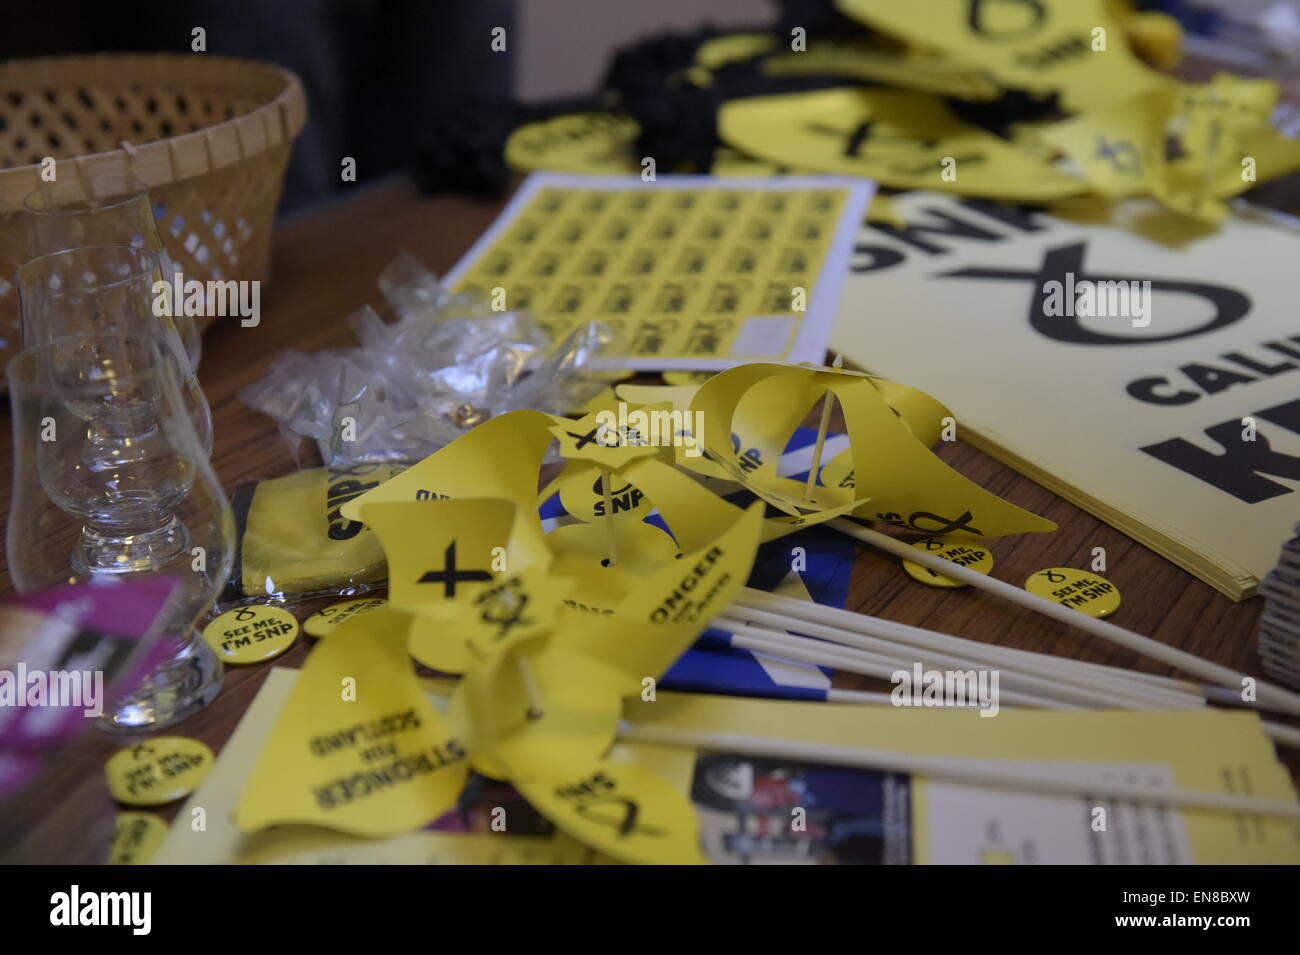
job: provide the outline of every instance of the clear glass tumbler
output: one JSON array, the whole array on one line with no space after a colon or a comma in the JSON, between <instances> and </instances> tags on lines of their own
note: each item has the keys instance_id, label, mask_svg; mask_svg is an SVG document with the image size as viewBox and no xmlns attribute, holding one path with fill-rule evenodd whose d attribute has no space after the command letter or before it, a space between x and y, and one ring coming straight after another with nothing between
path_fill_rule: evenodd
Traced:
<instances>
[{"instance_id":1,"label":"clear glass tumbler","mask_svg":"<svg viewBox=\"0 0 1300 955\"><path fill-rule=\"evenodd\" d=\"M158 255L163 277L170 282L175 280L178 268L168 255L157 227L155 211L146 186L133 178L109 195L89 196L80 181L51 183L27 196L24 201L28 259L66 250L95 246L130 246ZM194 319L183 314L169 316L189 358L191 370L197 372L201 356L201 336Z\"/></svg>"},{"instance_id":2,"label":"clear glass tumbler","mask_svg":"<svg viewBox=\"0 0 1300 955\"><path fill-rule=\"evenodd\" d=\"M72 337L88 343L104 337L156 337L175 358L183 396L202 445L210 453L212 445L212 415L176 328L160 301L169 300L158 255L145 249L120 245L73 248L33 258L18 269L23 348L31 348L59 338Z\"/></svg>"},{"instance_id":3,"label":"clear glass tumbler","mask_svg":"<svg viewBox=\"0 0 1300 955\"><path fill-rule=\"evenodd\" d=\"M14 435L14 483L7 535L9 570L19 592L83 582L109 583L145 574L165 574L181 582L162 631L176 642L178 652L150 676L139 691L100 718L108 729L155 729L178 721L214 699L221 685L222 665L194 627L212 605L231 569L235 530L230 506L201 444L179 386L175 355L155 337L108 333L93 338L61 337L19 353L7 366Z\"/></svg>"}]
</instances>

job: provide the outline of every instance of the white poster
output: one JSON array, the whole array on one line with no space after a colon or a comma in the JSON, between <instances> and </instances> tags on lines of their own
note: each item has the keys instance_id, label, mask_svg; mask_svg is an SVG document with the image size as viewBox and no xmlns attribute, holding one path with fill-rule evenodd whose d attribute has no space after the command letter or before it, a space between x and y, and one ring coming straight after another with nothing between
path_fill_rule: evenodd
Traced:
<instances>
[{"instance_id":1,"label":"white poster","mask_svg":"<svg viewBox=\"0 0 1300 955\"><path fill-rule=\"evenodd\" d=\"M1248 597L1271 567L1300 513L1300 233L1255 216L1235 215L1219 230L1188 235L1186 220L1130 206L1130 224L1170 242L1157 241L1119 223L1089 224L936 194L911 193L894 200L907 226L864 224L852 256L831 344L861 368L925 390L953 409L962 436L1236 598Z\"/></svg>"}]
</instances>

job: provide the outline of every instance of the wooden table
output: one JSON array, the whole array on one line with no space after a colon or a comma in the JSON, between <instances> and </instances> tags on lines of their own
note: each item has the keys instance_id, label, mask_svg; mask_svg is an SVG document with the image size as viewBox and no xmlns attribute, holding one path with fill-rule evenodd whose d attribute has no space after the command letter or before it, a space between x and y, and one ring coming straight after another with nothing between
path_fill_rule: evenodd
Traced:
<instances>
[{"instance_id":1,"label":"wooden table","mask_svg":"<svg viewBox=\"0 0 1300 955\"><path fill-rule=\"evenodd\" d=\"M217 423L214 462L225 488L244 478L278 476L297 467L274 422L242 404L235 394L263 374L283 348L309 352L356 343L344 319L361 305L382 303L376 283L381 269L406 248L438 273L445 272L494 219L502 204L449 197L423 198L403 179L371 186L281 225L275 237L272 281L263 291L261 325L249 330L222 319L205 337L201 379ZM997 541L995 576L1018 584L1035 570L1051 566L1089 567L1094 547L1105 547L1108 577L1120 587L1125 601L1112 620L1122 626L1261 678L1254 633L1263 602L1234 603L1185 571L970 446L955 443L939 452L952 466L991 491L1060 525L1057 533L1024 535ZM921 585L907 576L893 557L863 549L852 568L849 609L983 641L1168 675L1168 667L974 590L944 590ZM70 748L47 783L50 850L56 858L75 821L104 803L102 764L125 740L94 732ZM272 664L227 669L223 691L215 704L166 731L198 738L219 752L273 665L299 667L315 641L306 636ZM0 421L0 506L7 512L12 470L10 424ZM880 689L882 684L840 673L833 683L842 688ZM1300 752L1282 751L1288 765L1300 779ZM320 600L295 608L301 619L330 601ZM174 816L177 805L161 811Z\"/></svg>"}]
</instances>

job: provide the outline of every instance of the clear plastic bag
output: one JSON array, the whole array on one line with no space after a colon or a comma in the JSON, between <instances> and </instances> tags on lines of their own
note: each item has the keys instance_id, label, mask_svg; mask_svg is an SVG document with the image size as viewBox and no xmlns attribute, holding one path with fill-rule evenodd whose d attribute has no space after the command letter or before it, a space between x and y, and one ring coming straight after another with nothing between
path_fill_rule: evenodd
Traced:
<instances>
[{"instance_id":1,"label":"clear plastic bag","mask_svg":"<svg viewBox=\"0 0 1300 955\"><path fill-rule=\"evenodd\" d=\"M599 357L613 349L614 335L610 328L595 322L579 328L555 350L537 322L522 311L496 312L476 298L452 292L406 252L382 271L379 286L398 318L389 324L367 305L347 319L360 343L359 347L307 355L289 350L278 357L267 376L240 391L242 401L278 420L283 430L316 441L326 465L337 466L360 461L409 461L424 458L472 427L503 411L532 408L563 414L582 407L614 378Z\"/></svg>"}]
</instances>

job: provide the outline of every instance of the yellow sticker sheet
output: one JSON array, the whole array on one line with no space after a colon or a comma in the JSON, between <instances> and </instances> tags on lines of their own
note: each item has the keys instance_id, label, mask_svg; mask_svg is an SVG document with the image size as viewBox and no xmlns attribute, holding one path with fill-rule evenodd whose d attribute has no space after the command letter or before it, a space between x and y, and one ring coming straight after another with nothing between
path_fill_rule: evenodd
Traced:
<instances>
[{"instance_id":1,"label":"yellow sticker sheet","mask_svg":"<svg viewBox=\"0 0 1300 955\"><path fill-rule=\"evenodd\" d=\"M758 358L795 361L821 361L854 231L861 222L873 188L869 182L837 177L786 177L760 180L717 176L589 177L537 173L529 177L494 224L446 278L451 288L503 300L507 308L528 308L554 342L590 321L605 322L622 335L619 350L601 358L634 370L717 370Z\"/></svg>"}]
</instances>

